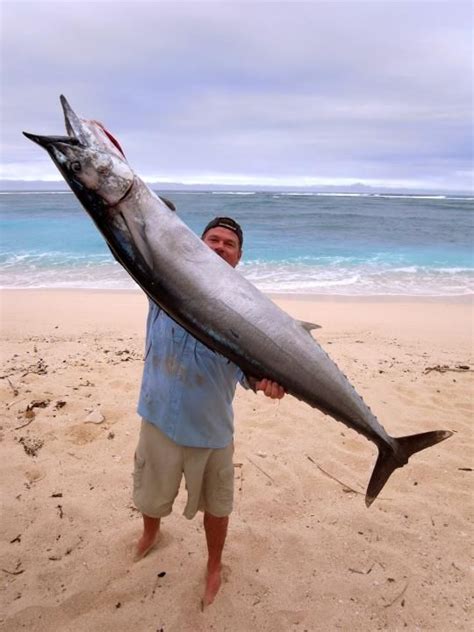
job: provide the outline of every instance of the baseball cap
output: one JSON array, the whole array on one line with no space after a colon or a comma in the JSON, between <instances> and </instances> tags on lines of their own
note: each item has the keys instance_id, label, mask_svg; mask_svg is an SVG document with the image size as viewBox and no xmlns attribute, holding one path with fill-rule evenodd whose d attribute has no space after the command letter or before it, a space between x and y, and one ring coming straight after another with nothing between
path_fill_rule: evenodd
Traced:
<instances>
[{"instance_id":1,"label":"baseball cap","mask_svg":"<svg viewBox=\"0 0 474 632\"><path fill-rule=\"evenodd\" d=\"M240 248L242 248L243 242L243 234L242 230L240 226L236 221L231 218L227 217L216 217L208 223L203 232L202 237L211 229L217 227L222 227L227 229L233 232L237 235L240 244Z\"/></svg>"}]
</instances>

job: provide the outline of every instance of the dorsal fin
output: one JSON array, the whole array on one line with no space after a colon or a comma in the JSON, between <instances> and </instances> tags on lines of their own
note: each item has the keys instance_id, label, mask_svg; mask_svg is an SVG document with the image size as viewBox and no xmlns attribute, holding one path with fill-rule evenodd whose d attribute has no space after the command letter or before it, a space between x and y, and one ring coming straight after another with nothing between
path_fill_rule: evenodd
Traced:
<instances>
[{"instance_id":1,"label":"dorsal fin","mask_svg":"<svg viewBox=\"0 0 474 632\"><path fill-rule=\"evenodd\" d=\"M320 325L305 321L298 320L297 322L309 333L314 329L318 329L322 327Z\"/></svg>"}]
</instances>

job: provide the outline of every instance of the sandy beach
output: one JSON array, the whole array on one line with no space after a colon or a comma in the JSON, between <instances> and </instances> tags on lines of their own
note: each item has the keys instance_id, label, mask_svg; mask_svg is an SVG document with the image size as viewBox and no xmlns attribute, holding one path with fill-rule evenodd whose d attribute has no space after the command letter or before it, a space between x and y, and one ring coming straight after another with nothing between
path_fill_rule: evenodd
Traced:
<instances>
[{"instance_id":1,"label":"sandy beach","mask_svg":"<svg viewBox=\"0 0 474 632\"><path fill-rule=\"evenodd\" d=\"M182 488L172 515L164 521L161 543L148 557L134 565L131 552L141 530L141 520L131 501L131 468L140 422L135 410L141 374L147 300L140 292L30 291L1 292L2 367L1 372L1 493L0 629L10 632L22 630L76 632L97 630L185 632L190 631L239 631L415 630L447 632L472 629L472 576L473 378L474 364L472 303L467 300L403 299L346 299L275 296L276 302L295 317L322 325L315 335L365 399L390 434L397 436L437 429L453 430L452 438L413 457L408 465L394 474L371 509L364 507L364 492L375 460L376 448L360 435L289 396L278 403L239 388L235 402L235 505L224 555L226 580L214 604L202 613L200 609L206 554L201 517L188 521L182 516L185 494Z\"/></svg>"}]
</instances>

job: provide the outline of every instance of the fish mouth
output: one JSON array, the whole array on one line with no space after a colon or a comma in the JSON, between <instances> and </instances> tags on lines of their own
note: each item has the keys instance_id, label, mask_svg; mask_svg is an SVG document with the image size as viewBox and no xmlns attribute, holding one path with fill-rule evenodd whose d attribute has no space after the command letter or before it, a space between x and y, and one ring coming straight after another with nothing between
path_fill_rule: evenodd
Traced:
<instances>
[{"instance_id":1,"label":"fish mouth","mask_svg":"<svg viewBox=\"0 0 474 632\"><path fill-rule=\"evenodd\" d=\"M74 148L86 148L88 144L87 141L86 131L81 121L72 109L63 95L60 98L64 114L67 135L41 135L23 131L24 136L44 149L45 149L64 178L74 190L79 186L82 190L82 186L76 179L68 166L71 159L71 151Z\"/></svg>"},{"instance_id":2,"label":"fish mouth","mask_svg":"<svg viewBox=\"0 0 474 632\"><path fill-rule=\"evenodd\" d=\"M60 100L63 111L67 136L53 135L48 136L29 133L30 132L23 132L24 136L47 150L58 144L64 144L72 146L87 145L87 134L83 124L80 119L71 107L64 95L60 95Z\"/></svg>"},{"instance_id":3,"label":"fish mouth","mask_svg":"<svg viewBox=\"0 0 474 632\"><path fill-rule=\"evenodd\" d=\"M53 135L49 136L34 134L27 132L23 132L24 136L42 147L47 150L56 145L60 144L64 144L72 146L76 146L81 145L79 141L76 137L68 136L63 136Z\"/></svg>"},{"instance_id":4,"label":"fish mouth","mask_svg":"<svg viewBox=\"0 0 474 632\"><path fill-rule=\"evenodd\" d=\"M64 95L60 95L60 100L63 111L67 136L59 136L55 135L47 136L23 132L25 136L45 149L50 153L55 146L65 145L87 147L94 148L98 150L112 151L122 158L126 160L124 152L117 139L98 121L86 121L81 119L74 111Z\"/></svg>"},{"instance_id":5,"label":"fish mouth","mask_svg":"<svg viewBox=\"0 0 474 632\"><path fill-rule=\"evenodd\" d=\"M63 111L66 129L70 138L75 138L83 144L86 144L87 140L87 132L81 120L72 108L64 95L60 95L60 100Z\"/></svg>"}]
</instances>

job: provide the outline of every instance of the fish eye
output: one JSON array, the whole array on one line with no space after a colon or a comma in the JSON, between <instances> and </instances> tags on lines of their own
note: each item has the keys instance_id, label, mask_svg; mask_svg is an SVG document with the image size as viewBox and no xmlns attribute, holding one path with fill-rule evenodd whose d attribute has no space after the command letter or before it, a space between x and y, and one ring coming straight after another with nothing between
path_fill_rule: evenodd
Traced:
<instances>
[{"instance_id":1,"label":"fish eye","mask_svg":"<svg viewBox=\"0 0 474 632\"><path fill-rule=\"evenodd\" d=\"M70 163L70 168L73 173L78 173L81 171L82 167L80 162L78 161L74 161Z\"/></svg>"}]
</instances>

